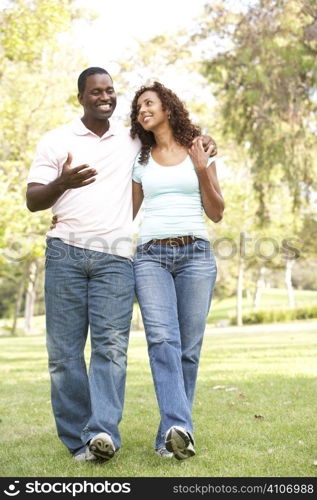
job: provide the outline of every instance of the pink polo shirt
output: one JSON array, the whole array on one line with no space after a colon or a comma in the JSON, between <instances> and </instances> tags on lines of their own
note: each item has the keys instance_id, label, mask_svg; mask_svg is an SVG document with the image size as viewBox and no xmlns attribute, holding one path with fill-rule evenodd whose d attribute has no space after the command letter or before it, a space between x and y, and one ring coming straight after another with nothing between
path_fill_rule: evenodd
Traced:
<instances>
[{"instance_id":1,"label":"pink polo shirt","mask_svg":"<svg viewBox=\"0 0 317 500\"><path fill-rule=\"evenodd\" d=\"M128 129L119 124L111 125L108 131L100 138L84 126L80 118L74 121L46 133L38 144L35 157L31 166L27 182L46 184L52 181L60 175L69 151L73 155L72 168L86 163L97 170L96 180L92 184L80 188L67 190L52 207L53 214L58 216L58 223L55 229L50 230L46 233L48 237L56 237L69 244L83 248L114 254L124 257L131 258L132 252L131 235L132 231L132 189L131 185L133 161L140 148L140 141L131 139Z\"/></svg>"}]
</instances>

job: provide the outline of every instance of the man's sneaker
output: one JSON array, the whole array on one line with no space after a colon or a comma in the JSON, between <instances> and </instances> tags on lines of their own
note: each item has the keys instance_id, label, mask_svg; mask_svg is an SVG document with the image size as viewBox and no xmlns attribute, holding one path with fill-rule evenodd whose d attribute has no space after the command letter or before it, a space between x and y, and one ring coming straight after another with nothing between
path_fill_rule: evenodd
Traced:
<instances>
[{"instance_id":1,"label":"man's sneaker","mask_svg":"<svg viewBox=\"0 0 317 500\"><path fill-rule=\"evenodd\" d=\"M76 461L96 461L97 459L97 457L92 454L89 450L87 446L85 451L73 456L73 459Z\"/></svg>"},{"instance_id":2,"label":"man's sneaker","mask_svg":"<svg viewBox=\"0 0 317 500\"><path fill-rule=\"evenodd\" d=\"M171 458L173 457L173 453L169 452L165 447L161 447L155 450L155 454L162 458Z\"/></svg>"},{"instance_id":3,"label":"man's sneaker","mask_svg":"<svg viewBox=\"0 0 317 500\"><path fill-rule=\"evenodd\" d=\"M115 452L115 448L112 440L110 436L106 433L103 432L98 434L93 438L91 440L89 444L89 451L97 458L105 460L110 460L114 456Z\"/></svg>"},{"instance_id":4,"label":"man's sneaker","mask_svg":"<svg viewBox=\"0 0 317 500\"><path fill-rule=\"evenodd\" d=\"M183 427L176 426L172 426L167 432L165 438L165 443L166 449L174 455L177 460L183 460L191 457L195 455L194 445L194 441L190 433L186 431Z\"/></svg>"}]
</instances>

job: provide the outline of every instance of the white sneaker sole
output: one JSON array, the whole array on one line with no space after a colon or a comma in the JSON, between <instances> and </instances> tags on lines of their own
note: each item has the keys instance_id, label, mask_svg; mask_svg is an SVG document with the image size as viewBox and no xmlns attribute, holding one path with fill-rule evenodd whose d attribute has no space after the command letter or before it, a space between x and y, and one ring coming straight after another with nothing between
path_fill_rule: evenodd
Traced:
<instances>
[{"instance_id":1,"label":"white sneaker sole","mask_svg":"<svg viewBox=\"0 0 317 500\"><path fill-rule=\"evenodd\" d=\"M112 440L110 436L106 433L98 433L95 437L91 439L89 446L89 450L95 457L100 458L104 460L110 460L114 456L115 452L115 448Z\"/></svg>"},{"instance_id":2,"label":"white sneaker sole","mask_svg":"<svg viewBox=\"0 0 317 500\"><path fill-rule=\"evenodd\" d=\"M161 458L168 459L173 458L173 453L165 449L167 448L160 448L155 450L155 454Z\"/></svg>"},{"instance_id":3,"label":"white sneaker sole","mask_svg":"<svg viewBox=\"0 0 317 500\"><path fill-rule=\"evenodd\" d=\"M168 430L166 434L165 443L166 449L174 455L177 460L183 460L191 457L195 455L195 451L194 449L192 440L188 433L183 427L173 426Z\"/></svg>"},{"instance_id":4,"label":"white sneaker sole","mask_svg":"<svg viewBox=\"0 0 317 500\"><path fill-rule=\"evenodd\" d=\"M91 461L96 461L97 459L97 457L92 454L87 447L87 449L83 452L74 456L73 457L74 460L78 462L82 462L86 461L90 462Z\"/></svg>"}]
</instances>

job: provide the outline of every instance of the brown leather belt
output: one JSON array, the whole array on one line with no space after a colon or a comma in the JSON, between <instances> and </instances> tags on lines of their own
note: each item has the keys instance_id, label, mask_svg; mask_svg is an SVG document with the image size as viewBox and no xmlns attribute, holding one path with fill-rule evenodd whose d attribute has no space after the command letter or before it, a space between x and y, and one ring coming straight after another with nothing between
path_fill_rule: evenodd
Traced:
<instances>
[{"instance_id":1,"label":"brown leather belt","mask_svg":"<svg viewBox=\"0 0 317 500\"><path fill-rule=\"evenodd\" d=\"M180 246L184 246L185 245L201 239L202 238L198 238L191 236L182 236L178 237L161 239L154 239L147 242L147 245L155 244L162 245Z\"/></svg>"}]
</instances>

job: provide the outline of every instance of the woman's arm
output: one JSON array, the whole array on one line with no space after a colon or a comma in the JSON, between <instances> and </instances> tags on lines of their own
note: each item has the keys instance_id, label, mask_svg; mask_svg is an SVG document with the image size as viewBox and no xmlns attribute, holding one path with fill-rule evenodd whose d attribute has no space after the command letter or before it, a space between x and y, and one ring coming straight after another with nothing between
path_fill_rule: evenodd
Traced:
<instances>
[{"instance_id":1,"label":"woman's arm","mask_svg":"<svg viewBox=\"0 0 317 500\"><path fill-rule=\"evenodd\" d=\"M144 197L142 186L141 184L134 181L132 181L132 191L133 211L133 219L135 218L142 204Z\"/></svg>"},{"instance_id":2,"label":"woman's arm","mask_svg":"<svg viewBox=\"0 0 317 500\"><path fill-rule=\"evenodd\" d=\"M212 147L211 145L206 152L204 150L201 139L193 144L189 150L190 155L195 167L199 182L203 206L206 214L214 223L218 222L222 219L224 208L224 202L217 176L215 161L207 167L208 162Z\"/></svg>"}]
</instances>

